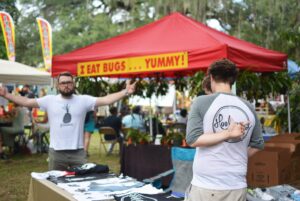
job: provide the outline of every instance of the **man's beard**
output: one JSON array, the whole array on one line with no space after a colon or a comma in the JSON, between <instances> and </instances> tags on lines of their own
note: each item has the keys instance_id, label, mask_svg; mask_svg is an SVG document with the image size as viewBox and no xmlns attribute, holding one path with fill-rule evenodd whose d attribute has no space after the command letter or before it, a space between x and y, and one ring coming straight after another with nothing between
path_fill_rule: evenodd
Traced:
<instances>
[{"instance_id":1,"label":"man's beard","mask_svg":"<svg viewBox=\"0 0 300 201\"><path fill-rule=\"evenodd\" d=\"M60 94L64 97L70 97L74 94L75 90L76 89L72 89L72 90L65 92L61 90L59 90Z\"/></svg>"}]
</instances>

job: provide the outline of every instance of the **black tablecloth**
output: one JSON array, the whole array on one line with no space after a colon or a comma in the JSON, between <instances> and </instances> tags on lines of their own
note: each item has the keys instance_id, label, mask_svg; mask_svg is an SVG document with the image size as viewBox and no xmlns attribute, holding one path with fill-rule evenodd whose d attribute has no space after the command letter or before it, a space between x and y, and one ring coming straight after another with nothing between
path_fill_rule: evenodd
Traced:
<instances>
[{"instance_id":1,"label":"black tablecloth","mask_svg":"<svg viewBox=\"0 0 300 201\"><path fill-rule=\"evenodd\" d=\"M166 146L158 145L131 145L127 146L123 146L122 154L121 159L121 173L137 179L141 180L155 176L160 173L172 169L171 152L170 148ZM172 175L163 180L163 185L168 186L172 178Z\"/></svg>"}]
</instances>

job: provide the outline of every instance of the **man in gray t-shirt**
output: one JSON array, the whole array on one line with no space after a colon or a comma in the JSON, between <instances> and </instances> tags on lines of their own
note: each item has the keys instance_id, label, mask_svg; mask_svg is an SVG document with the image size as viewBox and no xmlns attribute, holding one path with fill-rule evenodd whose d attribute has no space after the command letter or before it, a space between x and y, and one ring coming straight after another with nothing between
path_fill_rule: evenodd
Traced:
<instances>
[{"instance_id":1,"label":"man in gray t-shirt","mask_svg":"<svg viewBox=\"0 0 300 201\"><path fill-rule=\"evenodd\" d=\"M186 200L191 201L219 200L226 201L237 201L246 200L246 191L247 185L246 178L248 157L256 152L260 149L263 149L264 143L261 132L261 127L256 114L250 103L238 97L231 93L231 86L236 81L237 71L235 64L225 59L223 59L212 64L208 70L211 81L211 87L213 94L197 97L193 102L188 120L186 141L189 145L196 148L196 153L193 165L193 178L191 184L191 188L187 191Z\"/></svg>"}]
</instances>

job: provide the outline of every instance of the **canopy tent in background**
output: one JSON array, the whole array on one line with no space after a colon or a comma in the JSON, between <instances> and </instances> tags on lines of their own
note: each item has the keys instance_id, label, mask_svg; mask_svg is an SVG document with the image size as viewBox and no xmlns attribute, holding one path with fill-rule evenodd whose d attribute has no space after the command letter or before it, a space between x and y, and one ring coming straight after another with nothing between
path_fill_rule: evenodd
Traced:
<instances>
[{"instance_id":1,"label":"canopy tent in background","mask_svg":"<svg viewBox=\"0 0 300 201\"><path fill-rule=\"evenodd\" d=\"M182 15L178 13L173 14L134 30L106 40L98 42L62 55L57 55L53 57L52 64L52 76L57 76L60 72L69 71L76 76L93 76L116 77L139 77L156 76L159 72L161 76L172 77L189 75L199 70L206 70L213 61L223 58L227 58L236 63L239 68L246 69L257 72L269 72L285 70L287 65L287 55L282 53L266 49L251 43L238 39L209 27L188 17Z\"/></svg>"},{"instance_id":2,"label":"canopy tent in background","mask_svg":"<svg viewBox=\"0 0 300 201\"><path fill-rule=\"evenodd\" d=\"M296 62L289 59L288 62L288 73L291 78L294 78L296 74L300 72L300 67Z\"/></svg>"},{"instance_id":3,"label":"canopy tent in background","mask_svg":"<svg viewBox=\"0 0 300 201\"><path fill-rule=\"evenodd\" d=\"M0 83L22 84L37 85L50 85L51 83L51 77L50 73L41 71L36 69L37 68L32 67L16 62L9 61L0 59Z\"/></svg>"}]
</instances>

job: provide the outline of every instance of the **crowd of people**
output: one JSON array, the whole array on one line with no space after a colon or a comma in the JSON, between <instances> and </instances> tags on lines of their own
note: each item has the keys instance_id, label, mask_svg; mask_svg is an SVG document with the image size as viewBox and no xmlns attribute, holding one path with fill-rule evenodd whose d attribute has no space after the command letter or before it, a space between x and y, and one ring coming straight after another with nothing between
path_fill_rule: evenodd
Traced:
<instances>
[{"instance_id":1,"label":"crowd of people","mask_svg":"<svg viewBox=\"0 0 300 201\"><path fill-rule=\"evenodd\" d=\"M188 113L188 109L182 108L177 116L173 116L173 121L186 125L186 141L192 147L196 147L193 169L193 178L190 186L187 191L186 200L190 201L199 200L246 200L246 190L247 184L246 179L247 163L248 157L264 147L260 122L257 117L255 110L249 102L231 93L232 86L236 79L238 72L235 64L224 58L211 64L202 82L202 88L205 94L195 98ZM134 93L135 92L136 82L127 81L124 90L102 97L95 97L88 95L75 95L75 85L73 76L68 72L63 72L57 78L57 85L58 95L43 95L35 98L27 85L20 91L21 96L9 93L5 87L0 87L0 95L15 104L16 117L12 123L21 127L14 126L14 132L19 132L22 128L20 110L21 106L32 108L38 108L44 111L45 118L43 123L48 122L50 129L49 170L65 170L70 167L81 165L87 162L88 153L91 136L97 126L113 127L118 141L121 145L125 137L122 133L122 128L133 128L145 133L152 130L154 138L158 134L167 134L162 124L161 114L157 113L150 119L154 126L150 128L149 120L143 115L141 106L134 106L131 111L124 107L120 111L112 105L109 109L110 115L98 123L95 108L106 105L111 105L117 101ZM0 155L4 160L2 145L2 138L0 138ZM11 132L2 127L0 133ZM111 153L115 145L111 145L109 153Z\"/></svg>"}]
</instances>

